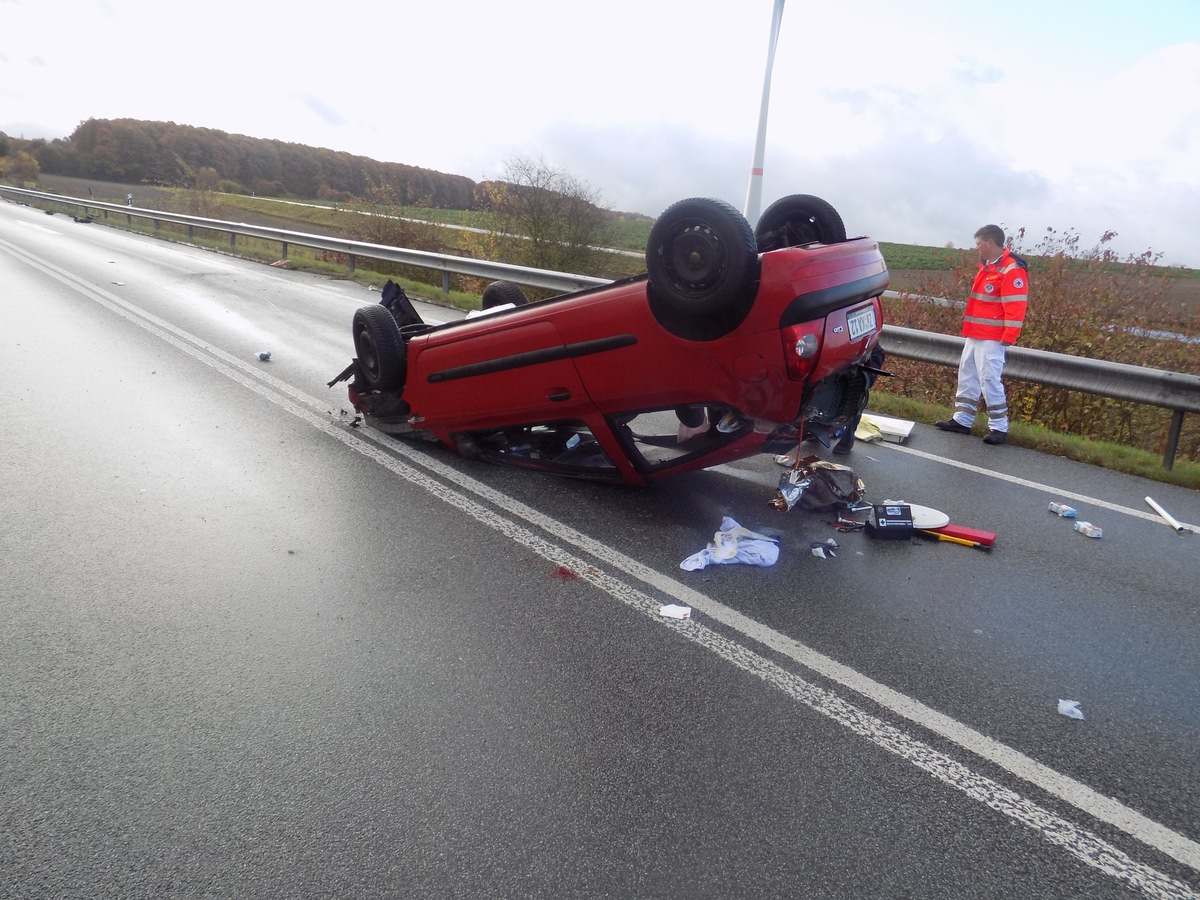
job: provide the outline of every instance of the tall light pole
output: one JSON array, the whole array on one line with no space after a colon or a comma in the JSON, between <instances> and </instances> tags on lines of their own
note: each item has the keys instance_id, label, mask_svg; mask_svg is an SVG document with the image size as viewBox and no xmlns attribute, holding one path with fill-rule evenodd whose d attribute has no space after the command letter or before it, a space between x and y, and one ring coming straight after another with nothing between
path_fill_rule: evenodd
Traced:
<instances>
[{"instance_id":1,"label":"tall light pole","mask_svg":"<svg viewBox=\"0 0 1200 900\"><path fill-rule=\"evenodd\" d=\"M764 165L766 132L773 64L778 36L785 0L775 0L768 50L757 135L746 200L743 212L746 218L753 226L756 222L760 212L763 169Z\"/></svg>"}]
</instances>

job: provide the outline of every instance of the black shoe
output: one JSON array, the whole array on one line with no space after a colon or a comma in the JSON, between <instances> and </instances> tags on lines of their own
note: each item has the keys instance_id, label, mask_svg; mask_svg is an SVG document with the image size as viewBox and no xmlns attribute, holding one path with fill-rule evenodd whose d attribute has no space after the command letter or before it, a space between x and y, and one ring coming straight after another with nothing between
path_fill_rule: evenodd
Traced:
<instances>
[{"instance_id":1,"label":"black shoe","mask_svg":"<svg viewBox=\"0 0 1200 900\"><path fill-rule=\"evenodd\" d=\"M961 434L971 434L971 427L963 425L952 419L940 421L935 422L936 427L944 431Z\"/></svg>"},{"instance_id":2,"label":"black shoe","mask_svg":"<svg viewBox=\"0 0 1200 900\"><path fill-rule=\"evenodd\" d=\"M999 445L1005 443L1007 436L1007 432L993 430L989 430L988 434L983 439L983 443L990 445Z\"/></svg>"},{"instance_id":3,"label":"black shoe","mask_svg":"<svg viewBox=\"0 0 1200 900\"><path fill-rule=\"evenodd\" d=\"M852 451L854 444L853 437L849 440L840 441L833 446L832 451L835 454L844 455L848 454Z\"/></svg>"}]
</instances>

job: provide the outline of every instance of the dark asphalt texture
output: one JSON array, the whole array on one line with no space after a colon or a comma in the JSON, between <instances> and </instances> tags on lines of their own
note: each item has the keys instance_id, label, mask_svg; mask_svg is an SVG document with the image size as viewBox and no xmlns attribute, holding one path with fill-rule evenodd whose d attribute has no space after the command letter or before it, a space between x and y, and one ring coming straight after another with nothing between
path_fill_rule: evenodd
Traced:
<instances>
[{"instance_id":1,"label":"dark asphalt texture","mask_svg":"<svg viewBox=\"0 0 1200 900\"><path fill-rule=\"evenodd\" d=\"M87 292L7 250L18 246L245 361L270 340L271 374L329 402L333 419L344 402L323 384L346 363L353 300L348 287L106 231L46 237L31 227L80 228L0 205L0 411L3 415L0 556L0 897L1129 897L1130 889L1026 827L941 782L523 545L343 444L252 389L86 297ZM930 542L884 544L845 534L836 560L812 558L807 544L834 534L819 515L767 508L780 469L765 457L737 467L762 482L707 471L638 490L564 481L467 462L433 447L418 451L1016 749L1196 840L1200 806L1196 540L1111 510L1079 510L1106 530L1093 542L1046 512L1043 492L882 447L860 446L849 459L876 498L903 496L1002 535L992 554ZM1189 493L920 426L908 446L1136 508L1150 492L1183 520L1200 522L1200 501ZM1197 872L787 659L697 616L713 628L1197 890ZM731 566L684 574L677 562L704 546L724 515L780 535L781 561L771 569ZM1054 712L1058 696L1081 700L1088 720L1074 723Z\"/></svg>"}]
</instances>

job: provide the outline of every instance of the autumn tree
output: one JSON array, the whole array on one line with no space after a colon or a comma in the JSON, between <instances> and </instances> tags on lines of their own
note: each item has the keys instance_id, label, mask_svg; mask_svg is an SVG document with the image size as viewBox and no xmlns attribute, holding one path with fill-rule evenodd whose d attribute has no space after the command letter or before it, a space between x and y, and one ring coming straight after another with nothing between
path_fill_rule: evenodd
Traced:
<instances>
[{"instance_id":1,"label":"autumn tree","mask_svg":"<svg viewBox=\"0 0 1200 900\"><path fill-rule=\"evenodd\" d=\"M609 253L602 249L608 232L609 218L607 211L600 206L599 194L585 182L563 169L552 166L544 160L516 157L505 163L505 180L482 184L480 205L491 214L491 226L472 249L478 255L520 265L556 271L586 274L602 268Z\"/></svg>"},{"instance_id":2,"label":"autumn tree","mask_svg":"<svg viewBox=\"0 0 1200 900\"><path fill-rule=\"evenodd\" d=\"M37 159L30 153L24 150L18 150L0 159L0 177L4 177L19 185L33 184L37 182L40 170Z\"/></svg>"}]
</instances>

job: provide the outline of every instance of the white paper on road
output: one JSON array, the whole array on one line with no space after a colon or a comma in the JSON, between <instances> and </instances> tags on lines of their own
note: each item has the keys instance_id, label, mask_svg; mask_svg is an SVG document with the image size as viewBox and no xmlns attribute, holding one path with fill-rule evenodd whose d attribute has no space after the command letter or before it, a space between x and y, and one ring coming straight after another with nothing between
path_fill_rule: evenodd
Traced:
<instances>
[{"instance_id":1,"label":"white paper on road","mask_svg":"<svg viewBox=\"0 0 1200 900\"><path fill-rule=\"evenodd\" d=\"M1058 712L1066 717L1079 720L1083 720L1085 717L1079 706L1079 701L1058 699Z\"/></svg>"}]
</instances>

